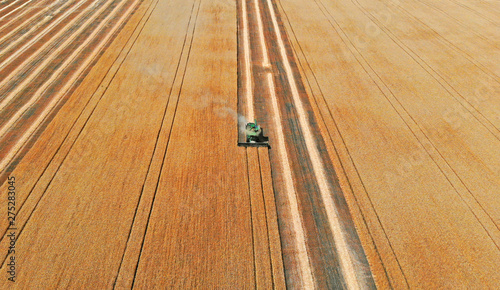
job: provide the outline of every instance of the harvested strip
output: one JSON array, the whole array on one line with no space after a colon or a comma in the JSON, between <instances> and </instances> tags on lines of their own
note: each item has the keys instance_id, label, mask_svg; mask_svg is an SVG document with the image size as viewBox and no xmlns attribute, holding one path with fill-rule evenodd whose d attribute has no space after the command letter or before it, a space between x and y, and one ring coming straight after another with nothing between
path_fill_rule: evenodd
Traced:
<instances>
[{"instance_id":1,"label":"harvested strip","mask_svg":"<svg viewBox=\"0 0 500 290\"><path fill-rule=\"evenodd\" d=\"M29 139L41 123L49 114L54 107L58 104L60 100L66 93L66 91L72 87L74 82L93 60L92 56L85 59L85 61L73 75L72 77L58 93L54 95L45 109L25 132L4 156L4 157L0 163L0 168L3 170L14 157L16 153ZM134 10L135 6L140 0L136 0L128 9L124 15L122 15L118 22L114 25L112 30L101 40L99 44L94 50L95 55L109 40L123 23L122 23L129 15ZM96 34L98 30L95 30L93 34ZM111 13L107 19L111 17ZM105 21L102 23L106 23L106 19ZM88 40L92 38L91 36Z\"/></svg>"}]
</instances>

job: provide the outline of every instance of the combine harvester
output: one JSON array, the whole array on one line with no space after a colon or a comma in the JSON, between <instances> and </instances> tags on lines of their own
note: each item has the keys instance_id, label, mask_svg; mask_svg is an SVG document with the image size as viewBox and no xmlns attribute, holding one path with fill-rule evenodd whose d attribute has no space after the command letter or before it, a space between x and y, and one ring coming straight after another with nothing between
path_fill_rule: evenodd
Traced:
<instances>
[{"instance_id":1,"label":"combine harvester","mask_svg":"<svg viewBox=\"0 0 500 290\"><path fill-rule=\"evenodd\" d=\"M246 141L244 142L238 142L238 146L249 147L266 147L270 148L268 141L269 139L268 137L264 136L263 128L258 125L256 119L254 123L247 123L245 127Z\"/></svg>"}]
</instances>

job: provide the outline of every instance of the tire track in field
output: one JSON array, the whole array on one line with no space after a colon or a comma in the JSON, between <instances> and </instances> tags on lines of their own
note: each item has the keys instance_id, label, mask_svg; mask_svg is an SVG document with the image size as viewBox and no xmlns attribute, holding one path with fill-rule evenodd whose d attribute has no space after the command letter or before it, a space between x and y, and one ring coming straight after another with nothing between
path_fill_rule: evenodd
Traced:
<instances>
[{"instance_id":1,"label":"tire track in field","mask_svg":"<svg viewBox=\"0 0 500 290\"><path fill-rule=\"evenodd\" d=\"M201 4L201 1L193 1L188 22L186 26L186 31L174 75L171 82L168 98L162 117L155 144L144 180L139 198L130 227L125 248L122 255L119 268L113 282L113 289L131 288L134 283L143 249L147 231L155 201L159 182L166 155L175 116L184 78L189 60L196 25ZM152 9L154 10L159 0L157 0ZM147 221L143 225L141 221ZM173 115L169 113L173 110Z\"/></svg>"},{"instance_id":2,"label":"tire track in field","mask_svg":"<svg viewBox=\"0 0 500 290\"><path fill-rule=\"evenodd\" d=\"M466 110L483 126L496 138L500 141L500 128L498 127L476 107L472 105L466 97L450 84L451 81L437 71L429 64L424 60L413 50L409 47L396 35L360 4L358 0L351 0L352 3L360 9L363 13L368 18L395 43L414 61L423 69L445 90ZM496 83L500 85L499 81L495 79Z\"/></svg>"},{"instance_id":3,"label":"tire track in field","mask_svg":"<svg viewBox=\"0 0 500 290\"><path fill-rule=\"evenodd\" d=\"M385 97L424 149L428 155L447 180L468 209L472 213L487 235L492 240L496 247L500 249L500 246L488 230L484 222L478 217L478 213L473 209L473 205L466 201L464 195L468 195L472 197L474 202L478 206L480 211L484 213L494 227L500 230L499 225L496 224L490 215L478 201L469 188L445 158L443 154L431 140L429 136L425 133L414 118L395 95L381 77L372 67L368 61L353 43L344 31L343 33L354 48L353 54L360 64L365 70L370 77L379 87ZM334 19L326 7L324 8L333 20ZM374 207L372 202L372 209L376 212ZM362 61L358 58L357 54L361 57ZM363 63L369 68L367 69ZM342 30L339 25L339 30ZM354 53L355 50L358 54Z\"/></svg>"},{"instance_id":4,"label":"tire track in field","mask_svg":"<svg viewBox=\"0 0 500 290\"><path fill-rule=\"evenodd\" d=\"M446 171L429 150L429 144L435 151L435 145L427 141L423 141L417 136L422 134L416 122L397 99L387 85L383 82L381 77L377 74L356 46L353 41L337 22L325 6L320 0L321 5L316 1L320 9L325 15L333 28L338 34L355 59L365 71L370 78L379 88L382 94L389 102L404 123L410 130L410 131L422 146L431 159L437 166L442 173L448 180L457 193L463 198L455 184L451 182ZM371 208L373 211L394 259L398 266L407 288L409 286L408 279L395 252L394 248L388 236L385 228L364 183L360 173L356 167L353 159L350 153L348 152L349 157L353 165L357 175L362 185ZM481 222L479 222L490 238L492 237ZM465 205L472 211L470 204ZM427 137L424 133L424 138ZM383 261L384 265L387 262ZM477 217L475 213L471 212Z\"/></svg>"},{"instance_id":5,"label":"tire track in field","mask_svg":"<svg viewBox=\"0 0 500 290\"><path fill-rule=\"evenodd\" d=\"M358 48L354 45L353 41L343 29L321 0L315 0L316 5L328 20L330 25L337 33L345 46L367 75L376 85L379 89L381 93L400 117L403 122L415 136L419 140L417 136L414 133L412 127L402 115L388 95L390 95L394 98L392 91L385 85L380 77L371 67ZM384 239L388 246L394 260L395 260L404 281L406 288L409 288L408 278L403 269L394 248L394 246L389 238L385 227L370 195L363 178L357 167L353 157L346 146L347 153L356 173L356 174L362 185L363 190L368 200L370 206L376 218L378 225L382 231ZM333 120L333 114L328 106L328 110ZM382 264L384 265L387 263L381 258ZM326 99L322 100L327 104Z\"/></svg>"},{"instance_id":6,"label":"tire track in field","mask_svg":"<svg viewBox=\"0 0 500 290\"><path fill-rule=\"evenodd\" d=\"M498 81L499 75L478 61L475 60L474 56L471 55L466 51L455 44L440 33L436 30L428 25L422 20L416 16L412 14L409 10L405 8L401 5L394 6L401 11L410 18L411 18L418 22L421 26L425 27L429 30L438 38L440 42L458 52L464 54L464 57L472 63L486 74L490 74L492 77L496 78L497 83ZM491 48L496 49L500 48L496 44L489 39L481 35L477 34L472 30L471 33L487 42ZM384 5L390 9L389 5L385 2L381 1L377 1ZM377 15L372 15L375 17Z\"/></svg>"},{"instance_id":7,"label":"tire track in field","mask_svg":"<svg viewBox=\"0 0 500 290\"><path fill-rule=\"evenodd\" d=\"M121 49L113 63L103 79L101 85L97 86L95 90L84 106L67 132L56 151L51 157L47 165L37 178L35 183L29 188L27 196L20 204L18 214L22 220L24 216L31 215L39 203L45 192L50 185L69 153L72 149L75 142L82 132L88 121L104 95L109 85L115 77L119 69L127 57L140 32L136 33L142 27L135 27L127 40L125 45ZM6 233L6 228L3 231L1 240ZM87 115L85 112L87 108L91 111ZM76 132L76 136L72 136L72 130ZM5 180L7 176L1 176L0 179ZM142 14L140 23L146 14ZM93 101L94 96L96 96L97 101ZM82 123L81 126L77 125L78 122ZM63 155L58 158L58 154ZM24 208L28 202L27 208ZM86 153L84 151L82 155Z\"/></svg>"},{"instance_id":8,"label":"tire track in field","mask_svg":"<svg viewBox=\"0 0 500 290\"><path fill-rule=\"evenodd\" d=\"M131 14L138 6L143 1L139 0L132 1L122 1L122 5L116 7L122 7L127 8L125 12L120 14L120 9L115 9L112 14L111 12L103 22L102 26L113 16L120 17L110 27L106 35L98 35L97 37L88 39L89 41L93 39L99 42L97 46L93 47L92 53L82 62L77 62L82 65L78 69L81 71L87 68L89 64L102 49L103 47L107 45L110 41L118 32L131 15ZM43 193L35 203L34 207L28 210L30 212L22 211L22 206L19 208L18 213L19 219L24 221L19 229L19 233L17 238L19 238L23 230L37 206L43 197ZM30 131L36 130L40 122L44 119L45 115L40 115L36 121L32 123L30 128L24 134L22 139L27 139L31 136ZM77 72L71 80L65 83L65 88L67 89L72 86L76 79L81 76ZM0 244L7 242L6 241L5 237L6 231L0 240ZM57 97L50 102L49 106L56 104L58 101ZM5 159L3 159L0 168L4 168ZM62 93L59 93L59 97L65 94L65 90L62 90ZM97 34L97 29L93 34ZM49 183L46 188L51 184ZM32 187L34 188L36 184Z\"/></svg>"},{"instance_id":9,"label":"tire track in field","mask_svg":"<svg viewBox=\"0 0 500 290\"><path fill-rule=\"evenodd\" d=\"M274 125L277 138L277 149L279 152L279 162L284 184L281 189L276 189L277 192L282 192L286 196L287 206L287 210L290 214L289 223L288 227L290 232L289 239L295 250L293 255L284 254L284 260L293 259L296 263L295 267L288 267L285 261L285 271L286 275L294 277L301 286L307 289L314 287L314 279L310 263L310 259L308 255L303 223L300 214L296 195L296 188L293 181L293 175L289 159L289 155L286 150L284 139L283 127L280 120L281 118L275 88L274 80L269 76L262 81L254 80L259 74L255 75L254 70L253 60L257 61L262 59L262 67L269 65L269 54L263 33L263 19L258 19L250 24L251 16L255 11L256 17L262 17L261 8L258 1L254 2L254 7L249 7L247 0L243 0L239 3L238 18L241 23L241 29L237 32L240 36L240 51L243 56L239 58L239 63L244 65L240 67L238 74L245 77L239 77L240 86L239 95L239 106L238 111L252 121L255 117L255 107L257 107L258 98L254 98L254 88L253 83L259 84L267 81L269 88L265 95L269 94L271 101L273 120L267 123ZM256 24L260 42L255 41L249 36L257 34L253 28ZM260 45L260 53L255 53L255 47ZM286 282L290 287L291 281ZM260 119L259 122L262 123L264 120ZM264 13L268 10L264 8ZM240 85L245 82L245 86Z\"/></svg>"},{"instance_id":10,"label":"tire track in field","mask_svg":"<svg viewBox=\"0 0 500 290\"><path fill-rule=\"evenodd\" d=\"M488 41L492 43L497 47L496 43L491 41L489 38L478 31L474 28L470 27L471 26L447 12L433 4L429 3L424 0L417 0L417 2L421 3L426 6L430 7L430 8L440 12L441 13L447 17L452 19L457 23L466 29L470 30L471 31L475 34L479 36L483 39Z\"/></svg>"},{"instance_id":11,"label":"tire track in field","mask_svg":"<svg viewBox=\"0 0 500 290\"><path fill-rule=\"evenodd\" d=\"M26 200L30 197L34 190L39 184L40 180L54 160L56 155L61 151L65 150L60 148L63 147L65 143L71 143L68 150L64 153L61 162L56 162L57 169L55 170L50 178L50 183L66 158L76 140L83 130L83 128L87 122L97 106L100 102L109 85L114 78L116 74L128 55L132 46L137 38L138 33L133 32L125 46L121 48L119 55L115 60L111 66L116 68L107 72L106 76L110 76L107 82L103 79L103 84L96 88L91 97L84 106L67 132L57 150L50 159L47 165L38 177L37 180L28 191L28 195L25 200ZM69 137L73 129L79 131L73 139ZM81 117L82 121L85 118L84 124L78 128L76 124ZM84 118L84 112L88 107L92 111ZM91 102L94 95L100 95L97 101ZM3 174L0 178L0 182L2 182L7 178ZM19 210L21 210L25 203L21 203ZM44 192L48 186L47 183L42 191ZM98 93L102 88L106 88L100 94ZM129 43L133 43L130 46ZM125 55L122 58L121 55Z\"/></svg>"},{"instance_id":12,"label":"tire track in field","mask_svg":"<svg viewBox=\"0 0 500 290\"><path fill-rule=\"evenodd\" d=\"M480 11L475 7L476 8L472 8L471 6L458 2L460 1L453 0L449 0L449 2L451 2L465 9L470 11L480 17L487 20L498 27L499 24L498 19L498 14L496 20L495 22L495 19L485 15L482 11ZM489 9L498 10L494 8L496 7L495 6L489 7ZM469 1L465 3L470 3L470 1Z\"/></svg>"},{"instance_id":13,"label":"tire track in field","mask_svg":"<svg viewBox=\"0 0 500 290\"><path fill-rule=\"evenodd\" d=\"M437 72L416 53L412 49L407 46L395 35L379 21L358 2L358 0L352 0L353 3L356 2L358 7L362 10L364 14L380 27L388 36L392 40L403 50L441 85L451 96L474 116L478 122L482 125L499 140L500 140L499 134L500 130L485 116L466 99L459 91L452 87L444 77ZM432 143L433 147L443 159L449 168L451 168L455 177L459 179L463 186L467 189L468 193L480 207L480 208L497 228L500 231L500 225L496 224L494 219L486 210L484 206L474 194L472 191L466 184L437 147L425 133L421 131L426 137L428 142ZM484 228L499 250L500 246L489 233L483 223L469 204L457 190L457 193L465 204L466 204L476 217L478 221ZM482 118L477 117L474 113L475 112L480 115ZM461 102L465 102L472 108L470 108ZM482 122L484 121L488 122L488 125ZM497 132L491 131L496 129Z\"/></svg>"},{"instance_id":14,"label":"tire track in field","mask_svg":"<svg viewBox=\"0 0 500 290\"><path fill-rule=\"evenodd\" d=\"M157 142L155 144L155 149L148 167L148 172L144 181L144 185L141 191L141 199L145 192L146 186L152 194L149 207L147 210L147 216L146 223L141 236L140 249L136 259L135 267L133 270L133 277L129 278L130 287L134 288L138 274L139 264L140 264L148 231L151 230L150 224L160 181L170 142L170 137L173 129L180 98L184 82L196 32L201 5L202 0L195 0L192 7L182 48L178 63L176 69L175 75L172 81L171 89L169 93L169 98L165 108L160 129L158 132ZM160 140L159 136L162 132L164 125L167 132L168 139L163 142L165 147L160 149L157 154L164 155L159 159L154 157ZM151 174L150 170L155 160L161 160L161 164L154 164L159 168L156 174ZM122 280L126 277L121 277L119 272L113 286L114 290L120 277ZM169 107L173 107L173 114L168 120L167 117ZM170 105L170 99L174 96L176 97L172 100L175 104ZM191 21L193 21L192 27L190 27ZM134 222L136 217L134 213ZM132 234L133 227L130 231ZM150 182L147 181L151 178Z\"/></svg>"}]
</instances>

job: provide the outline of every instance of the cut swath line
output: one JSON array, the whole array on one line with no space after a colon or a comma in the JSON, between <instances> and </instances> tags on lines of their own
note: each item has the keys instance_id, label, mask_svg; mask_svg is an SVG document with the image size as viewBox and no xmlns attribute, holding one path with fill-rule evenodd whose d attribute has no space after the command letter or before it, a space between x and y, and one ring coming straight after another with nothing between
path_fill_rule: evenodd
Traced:
<instances>
[{"instance_id":1,"label":"cut swath line","mask_svg":"<svg viewBox=\"0 0 500 290\"><path fill-rule=\"evenodd\" d=\"M300 276L298 277L301 281L302 285L305 289L310 289L314 288L314 282L305 241L305 234L303 229L302 220L299 209L290 165L284 141L284 135L282 127L273 78L271 72L267 76L268 84L273 106L274 115L274 121L276 125L278 136L279 151L281 163L284 173L284 180L286 193L290 204L290 209L292 216L292 230L294 233L295 245L297 252ZM247 116L250 120L254 120L252 78L249 38L249 31L246 0L242 0L243 45L245 68L245 99L247 102ZM267 49L265 43L262 20L259 7L258 0L255 0L255 5L263 62L264 67L270 67Z\"/></svg>"},{"instance_id":2,"label":"cut swath line","mask_svg":"<svg viewBox=\"0 0 500 290\"><path fill-rule=\"evenodd\" d=\"M37 5L39 7L46 7L45 9L41 10L30 17L26 19L25 14L26 14L32 10L33 10L33 8L27 9L15 17L11 18L11 19L6 21L1 25L0 30L1 31L5 30L10 24L12 20L21 19L23 20L23 23L17 26L16 29L12 30L6 35L2 35L0 42L2 42L5 37L9 36L13 34L11 33L18 32L22 29L19 28L27 23L31 23L33 19L42 13L43 13L48 9L58 4L57 0L56 2L54 2L50 5L39 6Z\"/></svg>"},{"instance_id":3,"label":"cut swath line","mask_svg":"<svg viewBox=\"0 0 500 290\"><path fill-rule=\"evenodd\" d=\"M21 70L25 68L25 66L37 56L36 51L33 55L26 59L15 69L8 74L0 83L0 88L4 88L6 84L14 78L16 74L20 73ZM5 60L0 65L0 69L4 67L6 62L8 62L23 52L28 46L37 41L42 37L40 36L32 40L22 48ZM45 61L41 64L37 64L37 69L33 72L31 72L31 76L43 69L43 63L44 63L53 56L55 52L53 52L48 56L46 56ZM36 50L40 52L54 43L50 42L47 42ZM0 103L0 111L6 105L5 102L9 102L11 100L12 96L10 98L8 97L2 100L2 103ZM60 44L56 50L56 52L60 50L70 42L70 40L66 40L64 43ZM79 20L81 18L75 18L67 24L66 27L69 27ZM68 31L63 30L58 32L58 34L54 36L54 39ZM77 9L81 5L76 5L71 11ZM24 78L23 83L27 81L30 78ZM21 84L17 85L18 88L22 86L22 82ZM70 39L73 39L75 34L74 33ZM66 14L71 12L68 11ZM59 19L62 21L63 18ZM86 8L87 10L91 8ZM83 24L80 28L84 26Z\"/></svg>"},{"instance_id":4,"label":"cut swath line","mask_svg":"<svg viewBox=\"0 0 500 290\"><path fill-rule=\"evenodd\" d=\"M0 52L0 55L3 55L16 45L17 45L30 35L34 31L39 28L39 26L43 25L52 19L46 15L43 20L34 25L28 30L23 29L24 25L33 21L33 18L35 18L51 9L55 4L55 3L42 10L21 24L15 29L1 38L0 42L2 42L6 39L15 34L19 34L19 31L23 31L22 36L15 38L15 40L10 42L8 46L2 49L2 52ZM74 2L69 1L51 13L56 14ZM29 45L26 45L19 49L13 55L18 55L26 50ZM36 36L36 39L39 39L47 33L47 28ZM65 15L63 15L60 20L55 22L49 26L51 28L60 23ZM84 2L80 2L77 6L79 6ZM4 66L3 62L1 67L5 67ZM8 59L12 59L12 55Z\"/></svg>"},{"instance_id":5,"label":"cut swath line","mask_svg":"<svg viewBox=\"0 0 500 290\"><path fill-rule=\"evenodd\" d=\"M26 78L13 90L0 102L0 110L7 106L12 99L30 82L42 71L47 67L54 58L77 38L81 32L91 26L94 19L98 17L108 6L102 6L98 11L83 24L70 37L48 56L44 59L42 63L38 64L36 69ZM13 117L8 123L4 125L2 129L0 129L0 137L5 133L5 128L11 124ZM80 51L85 47L82 43L76 51ZM58 70L59 71L65 67L62 64ZM35 99L37 94L38 93L33 93ZM26 104L23 108L20 111L24 110L26 108ZM65 62L65 64L68 63L68 57ZM45 80L45 84L49 81ZM51 74L55 75L56 73Z\"/></svg>"},{"instance_id":6,"label":"cut swath line","mask_svg":"<svg viewBox=\"0 0 500 290\"><path fill-rule=\"evenodd\" d=\"M6 9L7 9L11 6L17 4L17 2L21 1L20 0L16 0L12 2L6 6L0 9L0 13L1 12Z\"/></svg>"},{"instance_id":7,"label":"cut swath line","mask_svg":"<svg viewBox=\"0 0 500 290\"><path fill-rule=\"evenodd\" d=\"M257 22L259 33L260 42L262 50L263 61L262 64L265 68L269 68L270 64L266 46L265 41L263 26L262 19L260 11L259 2L259 0L254 0L255 5Z\"/></svg>"},{"instance_id":8,"label":"cut swath line","mask_svg":"<svg viewBox=\"0 0 500 290\"><path fill-rule=\"evenodd\" d=\"M267 73L267 78L273 110L274 121L277 132L278 149L280 155L281 165L283 170L285 187L287 198L290 204L290 209L292 216L292 225L295 241L295 247L297 248L299 267L303 287L307 289L314 288L314 282L306 245L305 242L305 234L303 229L302 220L298 205L290 164L284 141L284 136L280 113L277 100L274 81L271 73ZM259 0L255 0L255 5L260 42L263 59L263 67L270 67L270 64L263 29L262 17L260 11Z\"/></svg>"},{"instance_id":9,"label":"cut swath line","mask_svg":"<svg viewBox=\"0 0 500 290\"><path fill-rule=\"evenodd\" d=\"M22 8L28 4L32 2L32 0L30 0L26 2L25 3L18 7L1 17L0 16L0 20L2 20L11 14L16 12L18 10Z\"/></svg>"},{"instance_id":10,"label":"cut swath line","mask_svg":"<svg viewBox=\"0 0 500 290\"><path fill-rule=\"evenodd\" d=\"M243 38L244 52L245 74L245 99L247 103L247 120L254 120L253 96L252 81L251 57L250 54L249 31L247 9L246 0L242 0L242 6Z\"/></svg>"},{"instance_id":11,"label":"cut swath line","mask_svg":"<svg viewBox=\"0 0 500 290\"><path fill-rule=\"evenodd\" d=\"M314 283L305 241L305 234L303 229L302 220L299 210L296 194L296 190L294 184L290 164L284 140L285 140L275 89L274 81L271 73L267 73L267 78L273 111L273 119L276 127L278 150L280 156L281 166L283 170L287 198L290 204L290 209L292 217L292 225L297 251L299 266L301 273L302 286L306 289L310 289L314 288Z\"/></svg>"},{"instance_id":12,"label":"cut swath line","mask_svg":"<svg viewBox=\"0 0 500 290\"><path fill-rule=\"evenodd\" d=\"M40 40L44 36L53 28L60 24L68 16L75 11L84 3L82 2L68 11L59 19L46 28L41 32L34 38L20 48L16 50L16 52L11 55L6 59L0 63L0 69L2 69L13 60L20 55L34 43ZM19 65L17 69L9 73L9 75L1 82L0 86L3 86L10 76L18 72L29 60L33 59L34 55L32 57L25 59L22 64ZM69 27L82 18L83 17L76 17L68 23L67 23L65 27ZM54 36L51 38L55 39L66 32L68 30L61 30ZM48 42L36 50L41 51L50 45L52 43ZM92 8L94 8L89 6L83 11L82 15Z\"/></svg>"},{"instance_id":13,"label":"cut swath line","mask_svg":"<svg viewBox=\"0 0 500 290\"><path fill-rule=\"evenodd\" d=\"M76 80L80 75L94 59L93 56L104 47L110 38L114 35L116 31L123 23L123 22L135 8L137 4L140 0L135 0L127 10L116 23L110 31L99 43L93 51L95 52L88 57L85 61L73 75L71 78L65 85L52 99L45 109L29 128L9 151L0 163L0 171L3 171L4 169L15 156L15 155L28 140L34 132L52 110L59 102L60 100L73 85ZM110 13L101 25L105 25L112 16L114 16L114 13ZM87 39L92 39L99 30L97 28L92 35Z\"/></svg>"},{"instance_id":14,"label":"cut swath line","mask_svg":"<svg viewBox=\"0 0 500 290\"><path fill-rule=\"evenodd\" d=\"M54 3L44 8L28 18L24 18L23 22L19 24L14 28L6 33L1 33L2 31L7 29L8 25L9 24L3 24L0 28L0 34L1 32L0 42L3 43L10 37L15 34L21 33L26 34L23 30L27 29L27 25L35 23L35 19L49 10L58 3L54 1ZM24 16L24 15L27 11L18 16L20 17ZM68 4L72 2L70 2L65 3ZM32 25L35 26L37 25Z\"/></svg>"},{"instance_id":15,"label":"cut swath line","mask_svg":"<svg viewBox=\"0 0 500 290\"><path fill-rule=\"evenodd\" d=\"M347 285L351 289L359 289L360 287L356 275L355 266L355 262L351 256L348 244L339 219L337 211L332 199L330 186L327 183L327 178L324 167L308 122L306 113L299 95L297 84L289 61L284 43L277 20L277 17L271 0L267 0L271 17L284 67L291 90L294 104L297 111L300 126L304 135L304 140L309 153L314 172L325 208L335 244L338 250L340 263Z\"/></svg>"}]
</instances>

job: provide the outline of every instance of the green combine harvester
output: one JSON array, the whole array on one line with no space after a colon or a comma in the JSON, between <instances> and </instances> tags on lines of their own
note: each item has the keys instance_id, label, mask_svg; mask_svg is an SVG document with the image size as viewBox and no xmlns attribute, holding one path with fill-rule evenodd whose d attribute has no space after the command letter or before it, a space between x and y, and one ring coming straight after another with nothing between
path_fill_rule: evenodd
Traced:
<instances>
[{"instance_id":1,"label":"green combine harvester","mask_svg":"<svg viewBox=\"0 0 500 290\"><path fill-rule=\"evenodd\" d=\"M258 125L256 119L254 123L247 123L245 127L246 142L241 143L240 141L237 146L256 147L269 147L270 149L269 142L268 144L269 138L265 136L264 135L263 128Z\"/></svg>"}]
</instances>

